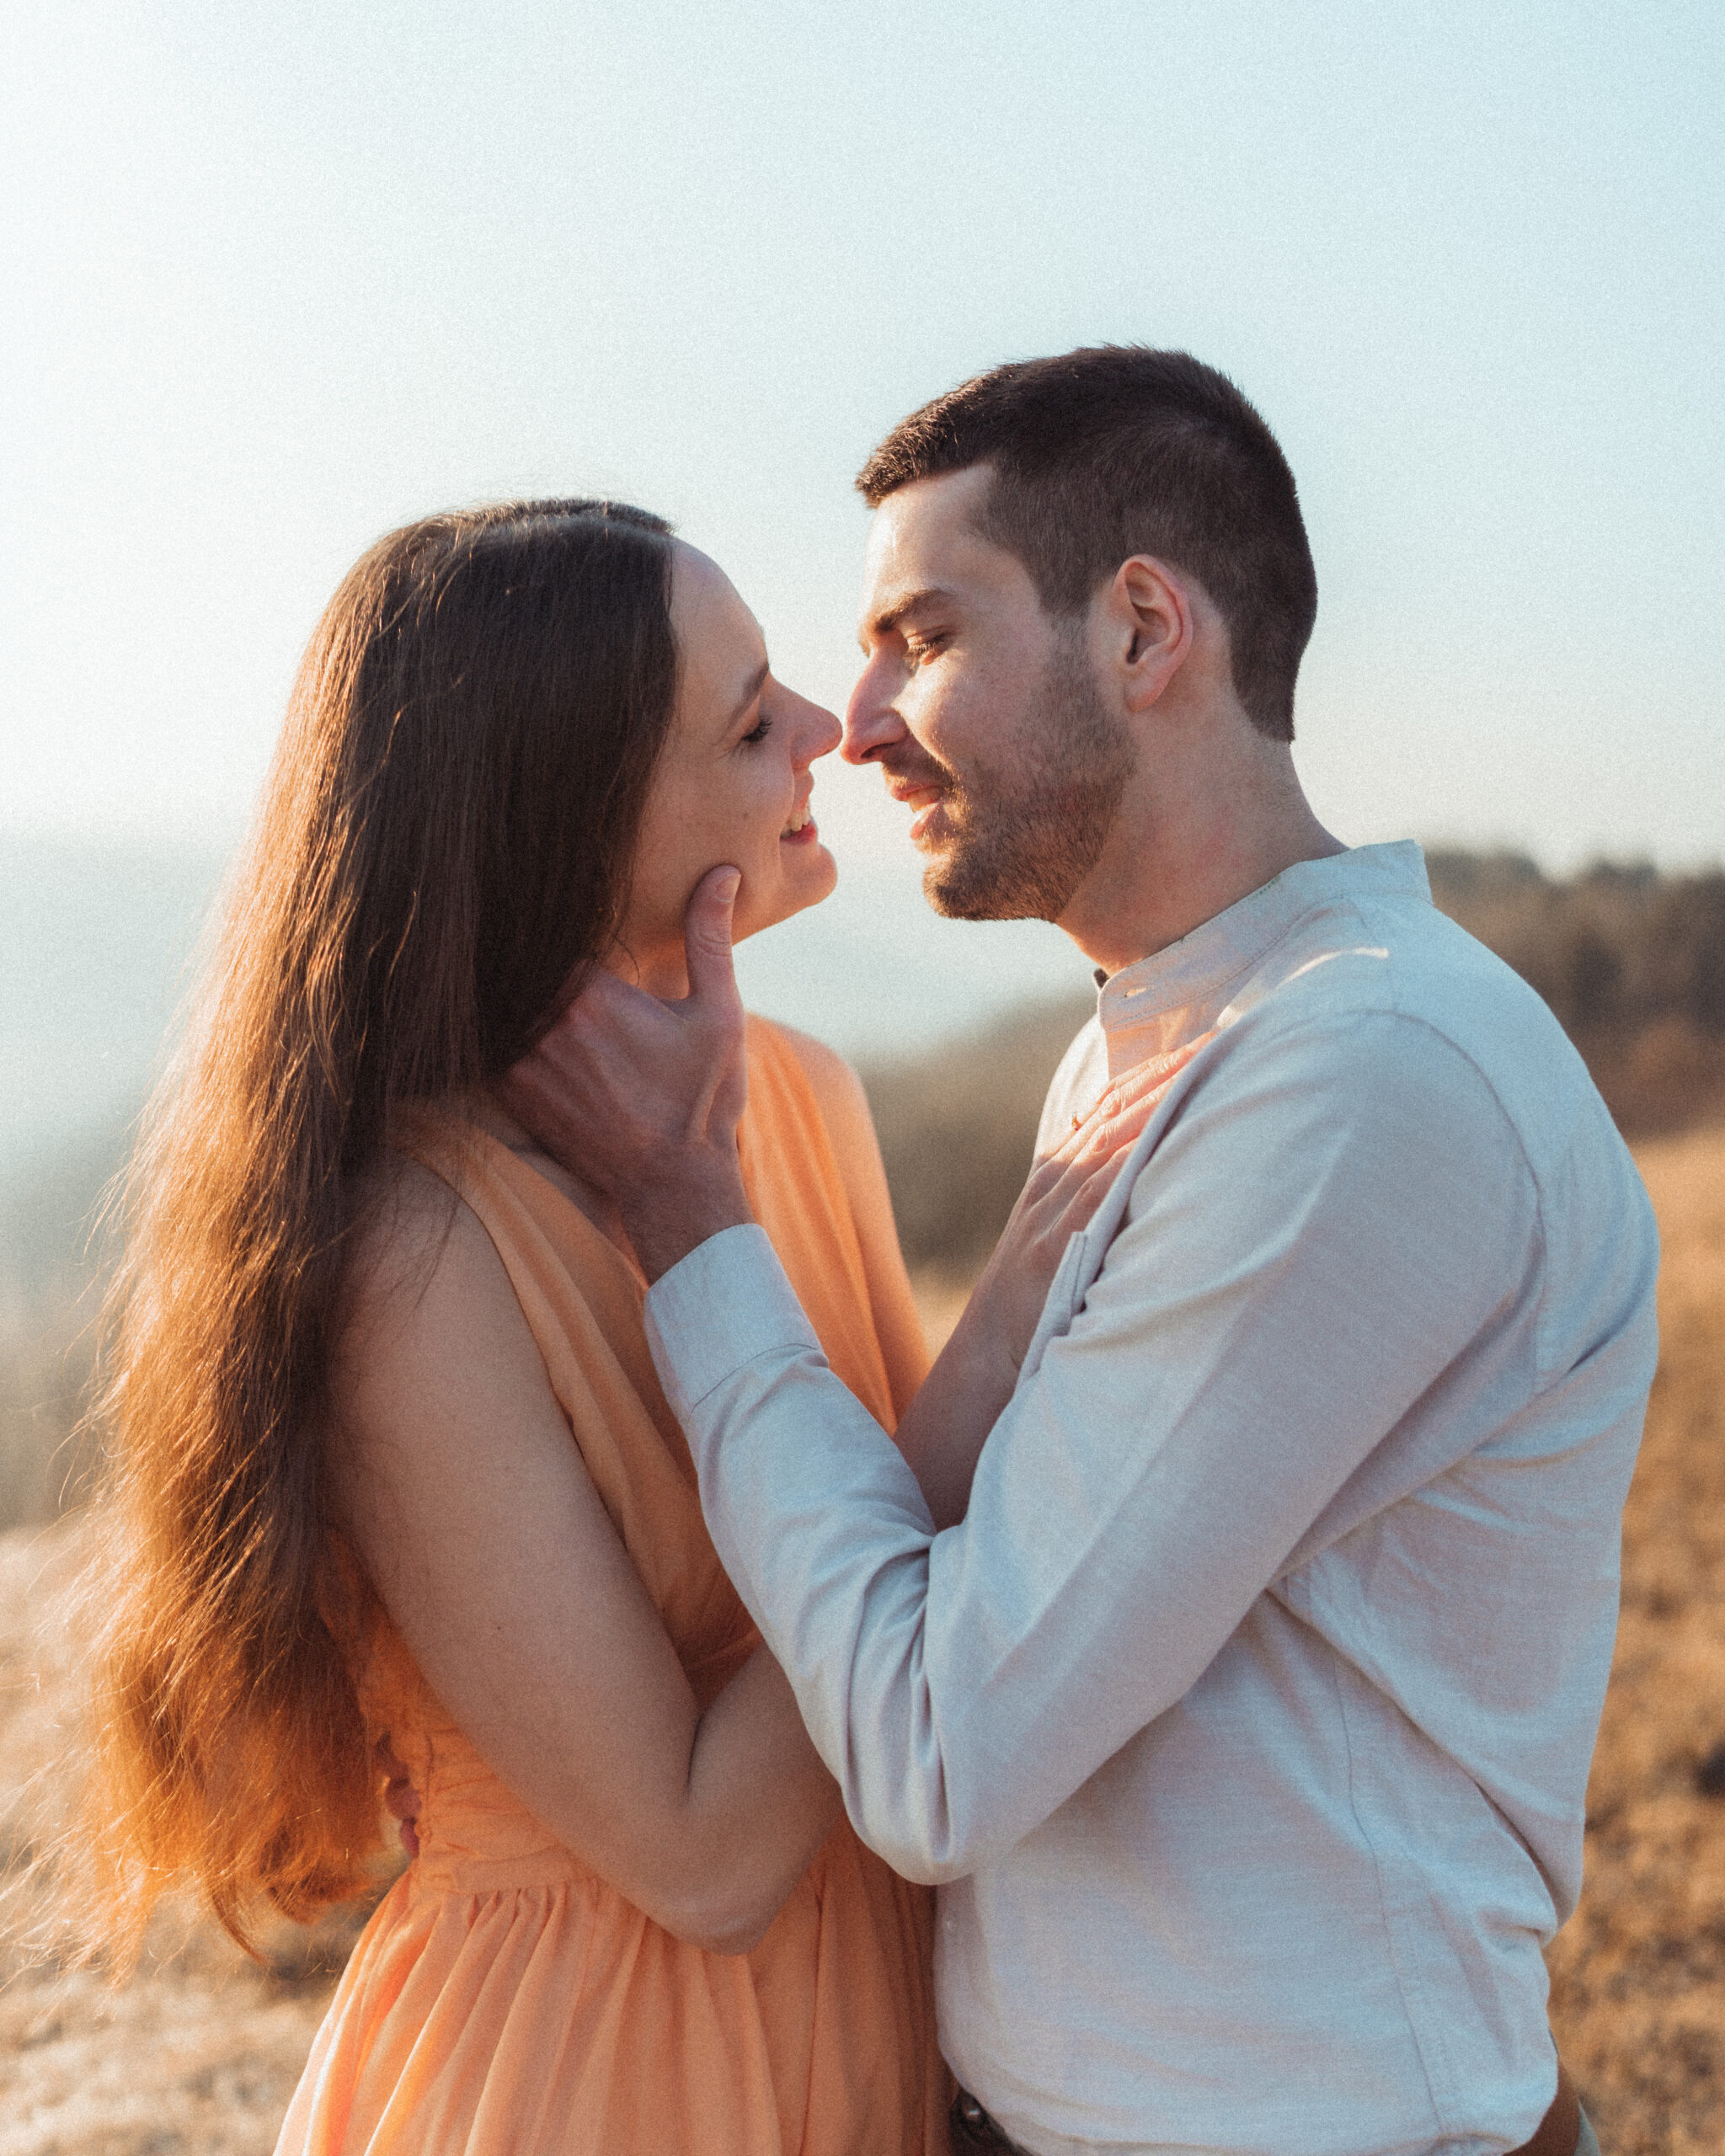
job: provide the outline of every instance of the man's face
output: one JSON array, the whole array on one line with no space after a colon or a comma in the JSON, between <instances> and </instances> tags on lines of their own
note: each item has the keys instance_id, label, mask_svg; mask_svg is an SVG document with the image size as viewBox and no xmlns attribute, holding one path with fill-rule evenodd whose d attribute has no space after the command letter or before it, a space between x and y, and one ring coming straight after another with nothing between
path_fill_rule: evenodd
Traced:
<instances>
[{"instance_id":1,"label":"man's face","mask_svg":"<svg viewBox=\"0 0 1725 2156\"><path fill-rule=\"evenodd\" d=\"M1065 623L1046 614L1024 564L980 535L973 525L991 476L981 467L916 483L888 497L877 512L868 552L860 635L866 663L848 707L841 753L851 763L879 762L892 795L914 809L910 836L927 858L924 889L936 910L959 918L1059 918L1099 857L1135 756L1124 723L1105 704L1089 659L1083 618Z\"/></svg>"}]
</instances>

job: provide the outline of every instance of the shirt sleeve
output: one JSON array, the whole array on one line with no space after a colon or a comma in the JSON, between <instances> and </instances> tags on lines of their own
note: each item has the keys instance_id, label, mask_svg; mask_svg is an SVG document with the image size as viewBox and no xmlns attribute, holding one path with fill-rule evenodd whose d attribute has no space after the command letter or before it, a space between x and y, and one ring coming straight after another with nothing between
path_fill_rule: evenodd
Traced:
<instances>
[{"instance_id":1,"label":"shirt sleeve","mask_svg":"<svg viewBox=\"0 0 1725 2156\"><path fill-rule=\"evenodd\" d=\"M894 1446L831 1372L760 1229L734 1229L709 1241L654 1287L647 1308L654 1359L695 1452L704 1509L721 1558L783 1668L860 1835L905 1876L929 1881L959 1877L1022 1839L1195 1682L1342 1485L1454 1361L1536 1294L1538 1200L1515 1132L1474 1065L1421 1021L1381 1012L1279 1032L1246 1018L1219 1039L1137 1179L1124 1220L1076 1318L1019 1389L984 1446L965 1520L937 1537L914 1478Z\"/></svg>"}]
</instances>

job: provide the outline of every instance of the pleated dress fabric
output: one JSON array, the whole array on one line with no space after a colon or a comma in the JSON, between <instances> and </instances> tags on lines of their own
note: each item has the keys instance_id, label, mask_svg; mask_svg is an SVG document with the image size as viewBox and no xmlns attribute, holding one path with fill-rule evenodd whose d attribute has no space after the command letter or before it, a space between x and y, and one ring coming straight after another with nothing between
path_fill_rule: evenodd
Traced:
<instances>
[{"instance_id":1,"label":"pleated dress fabric","mask_svg":"<svg viewBox=\"0 0 1725 2156\"><path fill-rule=\"evenodd\" d=\"M946 2156L948 2079L936 2047L931 1971L932 1896L899 1878L840 1821L755 1951L729 1958L676 1940L556 1842L492 1773L443 1710L381 1613L355 1651L360 1700L373 1739L387 1733L419 1796L419 1853L372 1917L354 1951L283 2126L277 2156ZM584 1460L704 1707L745 1661L758 1638L708 1538L686 1444L662 1396L644 1338L639 1273L553 1184L488 1134L467 1125L419 1128L410 1150L456 1188L486 1228L508 1272ZM893 1407L855 1228L825 1127L795 1053L772 1027L751 1020L743 1163L750 1194L837 1373L889 1428ZM628 1742L627 1730L595 1733L596 1742Z\"/></svg>"}]
</instances>

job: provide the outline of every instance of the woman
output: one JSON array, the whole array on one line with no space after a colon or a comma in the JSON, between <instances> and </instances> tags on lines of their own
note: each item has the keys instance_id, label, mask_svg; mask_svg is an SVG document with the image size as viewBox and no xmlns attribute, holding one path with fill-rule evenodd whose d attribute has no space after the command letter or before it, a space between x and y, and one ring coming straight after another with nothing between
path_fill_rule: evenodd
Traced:
<instances>
[{"instance_id":1,"label":"woman","mask_svg":"<svg viewBox=\"0 0 1725 2156\"><path fill-rule=\"evenodd\" d=\"M89 1833L118 1929L134 1936L164 1883L189 1871L238 1938L260 1897L300 1919L362 1885L386 1781L414 1858L360 1939L282 2130L283 2151L702 2151L708 2156L943 2149L947 2081L933 2042L928 1900L862 1849L704 1532L686 1447L656 1384L641 1327L642 1279L607 1205L537 1150L492 1090L598 963L681 994L682 908L715 861L739 866L738 933L761 929L827 894L835 871L808 817L811 760L835 743L836 723L772 679L754 622L718 571L643 511L570 500L430 519L383 540L341 586L309 649L183 1080L142 1156L109 1409L119 1445L99 1591L109 1610ZM752 1198L839 1372L889 1428L923 1375L923 1351L865 1106L852 1074L811 1041L756 1023L743 1144Z\"/></svg>"}]
</instances>

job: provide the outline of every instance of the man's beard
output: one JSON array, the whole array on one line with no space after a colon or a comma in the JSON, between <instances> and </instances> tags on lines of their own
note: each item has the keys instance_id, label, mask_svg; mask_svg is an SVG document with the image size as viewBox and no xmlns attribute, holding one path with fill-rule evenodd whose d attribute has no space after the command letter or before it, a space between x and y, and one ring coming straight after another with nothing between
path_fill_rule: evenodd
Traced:
<instances>
[{"instance_id":1,"label":"man's beard","mask_svg":"<svg viewBox=\"0 0 1725 2156\"><path fill-rule=\"evenodd\" d=\"M924 893L935 911L949 917L974 920L1030 918L1057 921L1099 857L1136 756L1131 735L1097 691L1079 636L1064 635L1044 675L1040 691L1001 766L978 766L966 782L948 770L942 808L951 835L940 857L924 872Z\"/></svg>"}]
</instances>

